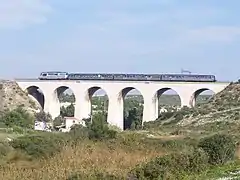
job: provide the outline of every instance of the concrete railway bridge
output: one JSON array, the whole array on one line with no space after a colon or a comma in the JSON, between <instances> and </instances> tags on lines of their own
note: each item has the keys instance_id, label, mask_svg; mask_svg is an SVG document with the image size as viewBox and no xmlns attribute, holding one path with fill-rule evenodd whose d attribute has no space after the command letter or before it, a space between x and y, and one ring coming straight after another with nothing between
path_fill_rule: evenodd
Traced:
<instances>
[{"instance_id":1,"label":"concrete railway bridge","mask_svg":"<svg viewBox=\"0 0 240 180\"><path fill-rule=\"evenodd\" d=\"M174 90L179 95L181 102L181 106L193 107L195 105L196 97L204 91L209 90L213 91L215 94L223 90L227 86L229 85L229 82L212 82L208 83L198 82L144 82L136 81L132 82L128 81L80 81L63 80L59 81L51 80L23 79L17 79L16 81L21 88L36 98L41 105L45 112L49 112L52 116L54 118L60 115L60 103L58 98L59 94L63 92L67 89L71 89L75 96L75 112L74 116L79 119L88 118L91 113L91 98L96 91L100 89L104 90L108 97L108 112L107 121L111 124L117 126L122 129L124 124L123 103L124 98L128 92L134 89L138 90L141 94L144 100L143 109L143 122L155 120L158 116L158 97L168 90ZM39 93L42 92L42 95Z\"/></svg>"}]
</instances>

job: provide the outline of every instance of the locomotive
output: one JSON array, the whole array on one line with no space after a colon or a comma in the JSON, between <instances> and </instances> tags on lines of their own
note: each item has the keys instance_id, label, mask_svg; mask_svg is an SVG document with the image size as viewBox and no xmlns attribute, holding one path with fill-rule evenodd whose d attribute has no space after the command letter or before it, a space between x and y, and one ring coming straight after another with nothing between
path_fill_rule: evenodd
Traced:
<instances>
[{"instance_id":1,"label":"locomotive","mask_svg":"<svg viewBox=\"0 0 240 180\"><path fill-rule=\"evenodd\" d=\"M106 80L119 81L164 81L185 82L216 82L216 77L213 75L202 75L194 74L196 75L190 74L118 74L112 73L114 74L106 73L73 73L54 71L50 71L52 72L42 72L39 77L39 80L101 80L108 81Z\"/></svg>"}]
</instances>

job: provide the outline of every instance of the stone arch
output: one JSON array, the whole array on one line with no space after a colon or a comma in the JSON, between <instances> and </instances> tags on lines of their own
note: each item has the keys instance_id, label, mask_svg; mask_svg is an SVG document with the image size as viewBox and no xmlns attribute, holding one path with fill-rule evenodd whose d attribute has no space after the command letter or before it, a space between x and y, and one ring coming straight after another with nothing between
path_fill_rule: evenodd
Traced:
<instances>
[{"instance_id":1,"label":"stone arch","mask_svg":"<svg viewBox=\"0 0 240 180\"><path fill-rule=\"evenodd\" d=\"M214 91L208 88L199 88L201 89L197 89L192 95L190 101L190 106L193 107L198 104L200 104L208 102L210 99L211 98L212 98L215 93ZM201 95L204 96L204 95L208 97L203 98L203 100L204 101L200 102L202 100L197 98L204 92L206 93L210 93L208 95L206 94Z\"/></svg>"},{"instance_id":2,"label":"stone arch","mask_svg":"<svg viewBox=\"0 0 240 180\"><path fill-rule=\"evenodd\" d=\"M66 86L58 86L54 91L54 98L55 104L57 107L56 111L60 112L58 114L58 115L72 117L74 117L75 109L76 96L75 93L70 87Z\"/></svg>"},{"instance_id":3,"label":"stone arch","mask_svg":"<svg viewBox=\"0 0 240 180\"><path fill-rule=\"evenodd\" d=\"M45 101L45 97L43 91L37 86L33 86L35 85L31 86L30 86L26 88L26 90L29 96L30 94L32 98L33 97L35 101L37 101L40 105L42 109L44 109Z\"/></svg>"},{"instance_id":4,"label":"stone arch","mask_svg":"<svg viewBox=\"0 0 240 180\"><path fill-rule=\"evenodd\" d=\"M138 113L140 117L140 119L139 119L142 126L143 118L143 109L144 99L143 95L137 88L133 87L127 87L123 89L122 89L119 94L119 100L121 109L121 113L123 113L123 129L130 129L132 125L133 121L135 121L135 119L130 119L131 113ZM128 93L133 90L135 90L135 94L133 91L133 94L128 96L128 94ZM135 104L135 106L131 108L131 104ZM126 98L127 95L128 97ZM125 107L128 106L130 107ZM133 112L134 111L136 112Z\"/></svg>"},{"instance_id":5,"label":"stone arch","mask_svg":"<svg viewBox=\"0 0 240 180\"><path fill-rule=\"evenodd\" d=\"M89 109L89 115L92 116L94 112L102 112L106 113L106 120L107 118L108 106L109 102L109 98L107 92L102 87L98 86L94 86L89 88L88 88L87 92L86 99L88 103ZM98 93L98 94L95 93L99 92Z\"/></svg>"},{"instance_id":6,"label":"stone arch","mask_svg":"<svg viewBox=\"0 0 240 180\"><path fill-rule=\"evenodd\" d=\"M181 98L177 91L172 88L167 87L165 88L161 88L157 90L156 95L156 100L157 116L158 114L157 118L162 112L170 111L174 111L180 109L181 107L182 101L181 103Z\"/></svg>"}]
</instances>

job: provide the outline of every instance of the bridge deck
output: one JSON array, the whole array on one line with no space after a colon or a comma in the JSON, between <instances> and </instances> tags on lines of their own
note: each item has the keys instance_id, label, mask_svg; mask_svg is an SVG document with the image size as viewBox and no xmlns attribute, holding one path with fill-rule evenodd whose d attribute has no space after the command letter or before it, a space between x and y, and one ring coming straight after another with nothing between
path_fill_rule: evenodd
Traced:
<instances>
[{"instance_id":1,"label":"bridge deck","mask_svg":"<svg viewBox=\"0 0 240 180\"><path fill-rule=\"evenodd\" d=\"M79 82L77 83L86 82L100 82L104 83L108 82L115 83L113 82L119 83L119 82L123 83L127 82L128 83L160 83L168 83L172 84L177 83L183 83L188 84L193 83L200 84L205 83L209 83L214 84L212 83L219 84L223 84L230 83L230 81L225 81L209 82L189 82L173 81L137 81L117 80L40 80L37 78L24 78L19 79L14 79L14 81L21 82L50 82L48 81L56 82Z\"/></svg>"}]
</instances>

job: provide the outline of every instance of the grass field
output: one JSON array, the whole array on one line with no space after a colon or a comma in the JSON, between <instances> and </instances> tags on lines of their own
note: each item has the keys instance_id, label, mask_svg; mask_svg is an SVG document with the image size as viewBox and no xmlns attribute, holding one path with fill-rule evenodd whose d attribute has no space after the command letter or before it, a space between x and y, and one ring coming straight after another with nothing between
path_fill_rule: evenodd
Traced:
<instances>
[{"instance_id":1,"label":"grass field","mask_svg":"<svg viewBox=\"0 0 240 180\"><path fill-rule=\"evenodd\" d=\"M150 133L145 131L139 132L125 132L120 134L121 138L115 141L98 141L82 140L73 146L64 146L61 152L50 158L35 160L29 160L22 155L14 153L9 153L7 157L8 163L3 165L0 164L0 178L6 180L43 180L47 179L56 180L77 180L82 178L69 178L72 176L78 174L87 174L89 178L83 178L84 179L97 180L98 178L90 177L97 173L111 174L125 179L129 171L141 163L147 162L156 157L160 157L170 153L179 152L187 152L191 150L190 144L200 138L194 130L184 135L169 135L175 130L171 128L165 131L164 133L160 131L156 132L151 132L151 134L155 134L154 137L143 140L144 137L136 134L146 134ZM235 170L240 168L240 163L236 161L224 165L211 168L199 174L194 174L186 175L184 179L201 180L217 180L219 177L234 176L230 174L230 170ZM238 150L235 155L239 157ZM104 180L101 177L100 180ZM191 135L192 139L189 136Z\"/></svg>"}]
</instances>

